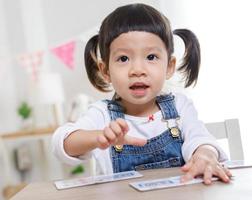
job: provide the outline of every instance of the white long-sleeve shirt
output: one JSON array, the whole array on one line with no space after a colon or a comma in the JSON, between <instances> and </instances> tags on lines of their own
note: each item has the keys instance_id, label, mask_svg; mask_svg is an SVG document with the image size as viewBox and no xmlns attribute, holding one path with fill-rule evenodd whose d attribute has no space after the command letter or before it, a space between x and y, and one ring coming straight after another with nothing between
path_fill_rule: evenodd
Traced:
<instances>
[{"instance_id":1,"label":"white long-sleeve shirt","mask_svg":"<svg viewBox=\"0 0 252 200\"><path fill-rule=\"evenodd\" d=\"M84 114L74 123L68 123L58 128L53 135L52 144L54 154L61 160L66 163L73 165L79 164L94 156L96 162L99 166L101 171L100 173L109 174L113 172L112 164L109 152L109 148L104 150L99 149L95 149L89 153L76 157L72 157L65 153L63 144L65 139L73 132L77 130L103 130L110 122L110 118L106 103L102 101L97 101L89 106L88 111ZM182 154L186 163L190 159L193 153L200 145L207 144L214 146L217 150L219 154L219 161L221 162L227 159L227 157L223 151L218 145L214 137L206 129L203 122L198 119L196 110L191 100L190 100L184 95L176 93L175 95L175 103L180 119L178 125L181 131L184 142L182 146ZM162 121L162 114L160 110L154 114L154 120L150 121L148 117L137 117L125 114L125 119L129 127L128 135L136 137L149 139L163 133L167 128L166 122Z\"/></svg>"}]
</instances>

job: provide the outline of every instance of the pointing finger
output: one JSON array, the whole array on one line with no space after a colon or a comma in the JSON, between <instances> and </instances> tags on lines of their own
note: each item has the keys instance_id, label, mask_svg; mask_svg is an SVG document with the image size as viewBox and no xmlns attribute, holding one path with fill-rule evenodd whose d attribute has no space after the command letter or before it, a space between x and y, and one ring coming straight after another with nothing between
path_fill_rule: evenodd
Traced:
<instances>
[{"instance_id":1,"label":"pointing finger","mask_svg":"<svg viewBox=\"0 0 252 200\"><path fill-rule=\"evenodd\" d=\"M127 144L137 146L144 146L147 142L147 140L145 139L138 138L130 136L127 136L126 134L125 139L125 144Z\"/></svg>"}]
</instances>

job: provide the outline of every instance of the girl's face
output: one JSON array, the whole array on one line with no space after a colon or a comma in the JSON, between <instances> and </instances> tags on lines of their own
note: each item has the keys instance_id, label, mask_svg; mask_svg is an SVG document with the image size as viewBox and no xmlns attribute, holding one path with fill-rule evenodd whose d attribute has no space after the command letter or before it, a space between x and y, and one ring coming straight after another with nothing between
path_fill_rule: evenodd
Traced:
<instances>
[{"instance_id":1,"label":"girl's face","mask_svg":"<svg viewBox=\"0 0 252 200\"><path fill-rule=\"evenodd\" d=\"M153 105L155 98L160 92L166 79L171 77L174 71L175 62L175 58L171 58L168 65L168 54L165 46L162 40L156 35L148 32L136 31L120 34L116 39L114 39L110 46L110 54L108 71L103 73L104 77L110 82L111 82L117 94L121 97L123 105L127 108L139 108L139 106L148 105Z\"/></svg>"}]
</instances>

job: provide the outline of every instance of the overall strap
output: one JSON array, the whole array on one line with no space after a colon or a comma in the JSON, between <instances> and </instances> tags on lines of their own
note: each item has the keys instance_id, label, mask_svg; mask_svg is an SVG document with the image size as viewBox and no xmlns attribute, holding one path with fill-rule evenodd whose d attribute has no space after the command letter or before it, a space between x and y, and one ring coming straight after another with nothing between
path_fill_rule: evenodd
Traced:
<instances>
[{"instance_id":1,"label":"overall strap","mask_svg":"<svg viewBox=\"0 0 252 200\"><path fill-rule=\"evenodd\" d=\"M170 94L162 95L156 97L156 101L158 106L159 106L162 113L163 117L164 120L175 119L179 119L179 116L176 108L174 99L175 99L174 95Z\"/></svg>"},{"instance_id":2,"label":"overall strap","mask_svg":"<svg viewBox=\"0 0 252 200\"><path fill-rule=\"evenodd\" d=\"M117 101L111 100L104 100L107 104L107 106L109 113L111 121L113 121L117 119L118 118L122 118L122 119L126 118L124 116L124 111L121 105L116 102Z\"/></svg>"}]
</instances>

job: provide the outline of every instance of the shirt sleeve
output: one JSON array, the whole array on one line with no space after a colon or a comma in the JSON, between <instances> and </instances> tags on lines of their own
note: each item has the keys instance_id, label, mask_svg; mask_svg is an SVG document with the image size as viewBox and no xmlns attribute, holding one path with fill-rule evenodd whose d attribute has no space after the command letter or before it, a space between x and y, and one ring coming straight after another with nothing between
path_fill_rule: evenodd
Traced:
<instances>
[{"instance_id":1,"label":"shirt sleeve","mask_svg":"<svg viewBox=\"0 0 252 200\"><path fill-rule=\"evenodd\" d=\"M87 153L78 157L74 157L70 156L65 152L64 147L64 140L73 132L79 130L100 130L104 128L105 120L106 116L104 116L104 113L101 108L94 106L90 106L90 107L86 113L79 118L76 122L72 123L67 123L64 125L58 128L53 135L52 140L52 148L53 152L56 156L59 159L65 163L72 165L77 165L84 162L92 156L92 152Z\"/></svg>"},{"instance_id":2,"label":"shirt sleeve","mask_svg":"<svg viewBox=\"0 0 252 200\"><path fill-rule=\"evenodd\" d=\"M203 122L198 119L198 115L196 110L193 104L193 102L183 95L180 95L176 101L177 106L178 108L178 112L180 116L180 126L182 133L182 135L184 142L182 146L182 152L185 162L189 161L189 160L194 152L199 146L208 144L214 147L215 147L219 154L218 159L221 162L227 160L227 156L222 149L218 144L216 140L208 131L205 126Z\"/></svg>"}]
</instances>

